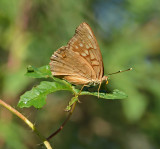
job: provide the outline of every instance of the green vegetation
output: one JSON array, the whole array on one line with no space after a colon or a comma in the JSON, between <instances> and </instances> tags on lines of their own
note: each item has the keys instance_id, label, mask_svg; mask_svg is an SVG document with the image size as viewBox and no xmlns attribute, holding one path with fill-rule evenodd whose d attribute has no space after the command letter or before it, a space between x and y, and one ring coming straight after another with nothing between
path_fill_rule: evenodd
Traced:
<instances>
[{"instance_id":1,"label":"green vegetation","mask_svg":"<svg viewBox=\"0 0 160 149\"><path fill-rule=\"evenodd\" d=\"M75 110L70 120L63 130L50 141L51 145L55 148L62 149L69 149L73 148L78 149L95 149L99 148L116 149L137 149L160 148L159 140L160 120L159 121L160 113L160 50L160 0L110 0L106 1L100 0L78 0L58 1L48 0L44 1L34 0L0 0L0 99L11 105L23 114L37 126L43 136L48 136L58 128L66 118L66 113L64 109L69 110L74 102L78 100L82 103L77 103ZM65 81L52 77L48 66L52 53L68 42L73 35L76 27L83 22L87 22L92 28L99 44L102 53L104 65L104 70L106 74L133 67L133 71L119 74L111 76L109 82L105 87L104 83L100 95L101 98L97 98L97 92L92 92L93 88L85 89L78 98L74 98L79 89ZM40 144L40 140L14 115L0 105L0 149L10 148L12 149L29 148L44 148ZM27 65L33 65L28 67L28 72L25 76ZM122 100L108 100L112 98L117 99L117 97ZM17 105L21 107L31 107L20 109ZM26 97L31 100L25 101ZM33 107L42 108L37 110Z\"/></svg>"}]
</instances>

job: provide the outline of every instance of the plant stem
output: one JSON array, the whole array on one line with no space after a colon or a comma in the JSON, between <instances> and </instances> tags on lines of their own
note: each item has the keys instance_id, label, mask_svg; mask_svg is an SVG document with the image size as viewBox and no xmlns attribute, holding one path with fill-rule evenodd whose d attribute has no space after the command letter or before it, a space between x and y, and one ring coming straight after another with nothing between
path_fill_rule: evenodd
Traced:
<instances>
[{"instance_id":1,"label":"plant stem","mask_svg":"<svg viewBox=\"0 0 160 149\"><path fill-rule=\"evenodd\" d=\"M51 148L50 144L43 135L41 135L34 125L32 124L34 123L32 123L23 115L15 109L6 103L2 100L0 98L0 105L1 105L6 108L21 119L22 120L32 129L32 131L36 133L38 137L42 140L47 149L52 149L52 146Z\"/></svg>"},{"instance_id":2,"label":"plant stem","mask_svg":"<svg viewBox=\"0 0 160 149\"><path fill-rule=\"evenodd\" d=\"M68 116L67 117L60 127L47 138L47 140L49 140L60 132L64 127L66 123L67 123L71 116L75 108L77 102L74 102Z\"/></svg>"}]
</instances>

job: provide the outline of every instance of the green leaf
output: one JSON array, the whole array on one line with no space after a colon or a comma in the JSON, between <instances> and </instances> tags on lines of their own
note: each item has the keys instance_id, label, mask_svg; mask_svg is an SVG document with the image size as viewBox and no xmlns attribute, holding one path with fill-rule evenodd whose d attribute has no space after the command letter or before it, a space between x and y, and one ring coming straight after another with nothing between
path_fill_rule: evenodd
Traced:
<instances>
[{"instance_id":1,"label":"green leaf","mask_svg":"<svg viewBox=\"0 0 160 149\"><path fill-rule=\"evenodd\" d=\"M19 100L18 106L22 108L24 107L28 107L33 106L36 108L40 108L44 106L45 103L46 105L46 99L47 95L53 92L55 92L61 90L67 90L72 92L73 90L72 91L72 86L71 86L64 81L63 80L60 82L53 82L43 81L37 86L32 88L32 90L25 92L20 98L20 102Z\"/></svg>"},{"instance_id":2,"label":"green leaf","mask_svg":"<svg viewBox=\"0 0 160 149\"><path fill-rule=\"evenodd\" d=\"M27 67L27 73L24 75L26 76L34 78L47 78L52 77L51 71L50 70L50 66L49 65L43 66L39 68L36 68L30 65Z\"/></svg>"},{"instance_id":3,"label":"green leaf","mask_svg":"<svg viewBox=\"0 0 160 149\"><path fill-rule=\"evenodd\" d=\"M70 100L69 104L66 108L66 112L70 110L73 103L78 101L78 93L81 91L77 89L76 88L66 81L52 76L49 65L48 65L37 68L36 68L32 66L29 66L27 70L26 76L32 77L35 78L47 78L49 77L53 79L55 81L53 82L44 81L42 82L37 86L32 88L32 90L28 91L21 96L18 105L20 108L34 106L35 108L39 108L43 107L46 102L47 95L53 92L55 92L61 90L67 90L72 92L73 94L74 92L74 97ZM116 89L112 92L114 93L99 93L99 98L108 99L123 99L127 98L127 95L123 92ZM98 92L94 92L82 91L80 95L89 95L98 96Z\"/></svg>"},{"instance_id":4,"label":"green leaf","mask_svg":"<svg viewBox=\"0 0 160 149\"><path fill-rule=\"evenodd\" d=\"M110 93L99 93L99 97L101 98L108 99L123 99L127 98L127 95L123 92L118 90L118 89L114 89L112 94ZM66 111L70 111L73 104L78 101L78 96L76 96L72 98L69 103L65 110ZM92 92L82 91L80 95L89 95L98 96L98 92ZM73 91L77 93L80 91L76 89L74 88L72 88L75 90Z\"/></svg>"},{"instance_id":5,"label":"green leaf","mask_svg":"<svg viewBox=\"0 0 160 149\"><path fill-rule=\"evenodd\" d=\"M128 97L124 92L120 91L117 89L116 89L112 91L114 92L112 93L99 93L99 98L108 99L124 99ZM80 93L82 94L80 95L89 95L98 96L98 92L88 92L84 91Z\"/></svg>"}]
</instances>

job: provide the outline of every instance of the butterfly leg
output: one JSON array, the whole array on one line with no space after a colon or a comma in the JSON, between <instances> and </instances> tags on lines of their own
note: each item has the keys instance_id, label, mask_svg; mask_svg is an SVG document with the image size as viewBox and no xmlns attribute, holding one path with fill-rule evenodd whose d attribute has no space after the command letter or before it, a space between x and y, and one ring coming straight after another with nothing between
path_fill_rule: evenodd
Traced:
<instances>
[{"instance_id":1,"label":"butterfly leg","mask_svg":"<svg viewBox=\"0 0 160 149\"><path fill-rule=\"evenodd\" d=\"M83 85L80 91L77 95L78 97L80 95L82 91L85 86L86 85Z\"/></svg>"},{"instance_id":2,"label":"butterfly leg","mask_svg":"<svg viewBox=\"0 0 160 149\"><path fill-rule=\"evenodd\" d=\"M100 82L98 89L98 99L99 97L99 92L101 85L102 82Z\"/></svg>"},{"instance_id":3,"label":"butterfly leg","mask_svg":"<svg viewBox=\"0 0 160 149\"><path fill-rule=\"evenodd\" d=\"M81 89L77 95L77 97L80 95L83 89L86 85L83 85ZM80 102L82 101L78 100L79 103L82 103Z\"/></svg>"}]
</instances>

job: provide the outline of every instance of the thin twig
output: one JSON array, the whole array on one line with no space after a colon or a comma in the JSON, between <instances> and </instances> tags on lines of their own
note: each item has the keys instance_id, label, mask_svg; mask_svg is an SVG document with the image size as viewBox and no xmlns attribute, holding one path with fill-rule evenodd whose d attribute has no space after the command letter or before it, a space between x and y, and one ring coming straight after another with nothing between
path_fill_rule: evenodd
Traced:
<instances>
[{"instance_id":1,"label":"thin twig","mask_svg":"<svg viewBox=\"0 0 160 149\"><path fill-rule=\"evenodd\" d=\"M66 123L67 123L71 116L75 108L77 102L74 102L68 116L67 117L60 127L53 133L47 138L48 141L53 137L59 133L64 127Z\"/></svg>"},{"instance_id":2,"label":"thin twig","mask_svg":"<svg viewBox=\"0 0 160 149\"><path fill-rule=\"evenodd\" d=\"M36 133L38 137L42 140L47 149L52 149L52 146L51 148L50 144L44 136L39 133L39 132L33 124L32 122L31 122L23 115L15 109L6 103L2 100L0 98L0 105L1 105L6 108L21 119L22 120L32 129L32 131Z\"/></svg>"}]
</instances>

